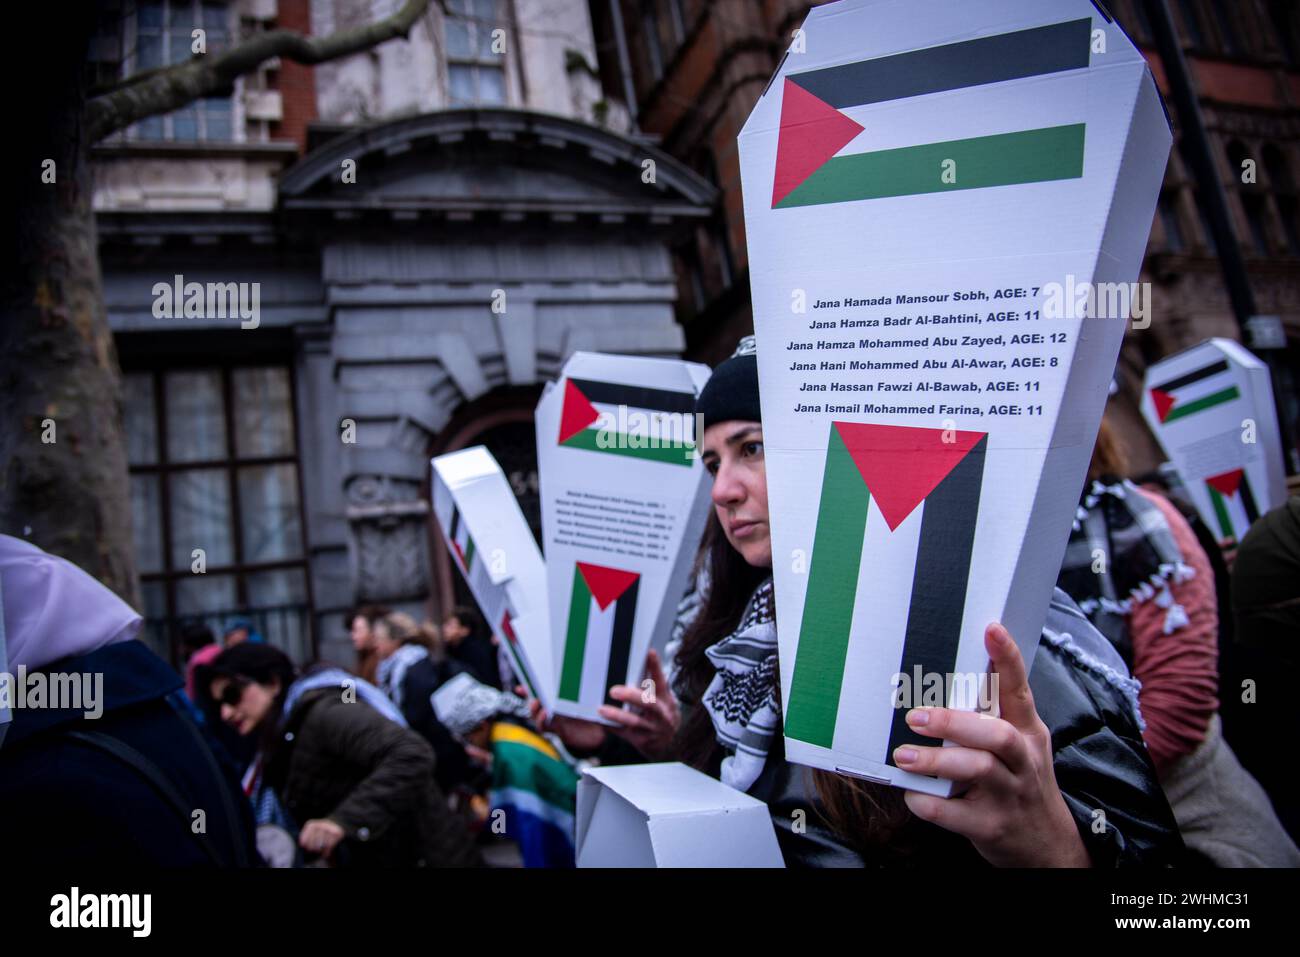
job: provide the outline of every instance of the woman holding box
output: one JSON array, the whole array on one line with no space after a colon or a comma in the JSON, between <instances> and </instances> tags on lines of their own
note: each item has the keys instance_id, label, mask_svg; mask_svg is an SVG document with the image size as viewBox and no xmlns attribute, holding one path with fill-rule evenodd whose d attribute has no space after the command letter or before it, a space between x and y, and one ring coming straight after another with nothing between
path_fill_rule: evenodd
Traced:
<instances>
[{"instance_id":1,"label":"woman holding box","mask_svg":"<svg viewBox=\"0 0 1300 957\"><path fill-rule=\"evenodd\" d=\"M614 734L635 749L624 760L681 760L767 803L789 866L925 865L986 862L1004 866L1102 866L1170 864L1182 856L1182 842L1145 750L1132 703L1134 688L1117 656L1063 593L1056 593L1030 677L1012 637L996 622L986 632L986 649L999 678L1000 718L930 706L910 710L907 723L936 746L898 748L893 757L899 768L958 781L967 788L960 797L943 798L866 782L790 763L784 759L766 484L756 362L752 339L745 339L733 357L717 368L696 405L703 418L702 460L713 478L713 509L701 548L711 586L678 651L671 686L654 651L646 664L656 689L652 700L639 687L615 686L610 695L630 708L602 707L601 716L618 724ZM576 750L600 750L607 763L619 763L603 726L546 715L534 706L537 716Z\"/></svg>"}]
</instances>

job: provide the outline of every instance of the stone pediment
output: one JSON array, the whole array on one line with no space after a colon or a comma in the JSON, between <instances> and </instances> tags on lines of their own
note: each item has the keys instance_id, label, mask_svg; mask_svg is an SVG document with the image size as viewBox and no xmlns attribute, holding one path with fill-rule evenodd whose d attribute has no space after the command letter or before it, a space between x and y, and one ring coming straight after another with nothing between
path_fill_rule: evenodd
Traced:
<instances>
[{"instance_id":1,"label":"stone pediment","mask_svg":"<svg viewBox=\"0 0 1300 957\"><path fill-rule=\"evenodd\" d=\"M314 150L281 176L279 198L285 211L355 212L386 211L393 213L498 214L507 218L533 214L670 219L707 216L717 196L713 186L678 161L651 146L593 126L553 116L510 110L461 110L425 114L362 129L335 139ZM355 182L344 182L348 161L355 163Z\"/></svg>"}]
</instances>

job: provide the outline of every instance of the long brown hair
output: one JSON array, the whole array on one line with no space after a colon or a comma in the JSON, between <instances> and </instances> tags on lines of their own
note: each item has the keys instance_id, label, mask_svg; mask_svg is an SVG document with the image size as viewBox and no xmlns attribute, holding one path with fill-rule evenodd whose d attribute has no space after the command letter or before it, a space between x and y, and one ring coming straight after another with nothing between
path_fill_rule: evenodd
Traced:
<instances>
[{"instance_id":1,"label":"long brown hair","mask_svg":"<svg viewBox=\"0 0 1300 957\"><path fill-rule=\"evenodd\" d=\"M707 711L699 703L716 671L704 652L736 629L753 592L771 574L769 569L751 566L728 542L715 512L711 512L696 561L696 569L705 568L709 580L699 613L683 637L676 659L675 695L686 705L673 749L680 760L706 773L716 774L723 755ZM809 770L826 824L864 857L879 858L887 843L909 819L901 790L818 770ZM780 699L779 672L775 692Z\"/></svg>"}]
</instances>

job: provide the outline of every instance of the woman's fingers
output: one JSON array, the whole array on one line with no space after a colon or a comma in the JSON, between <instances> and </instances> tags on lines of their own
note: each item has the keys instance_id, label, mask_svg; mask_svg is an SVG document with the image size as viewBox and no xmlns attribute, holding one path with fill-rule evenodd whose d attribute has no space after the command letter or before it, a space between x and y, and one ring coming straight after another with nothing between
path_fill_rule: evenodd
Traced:
<instances>
[{"instance_id":1,"label":"woman's fingers","mask_svg":"<svg viewBox=\"0 0 1300 957\"><path fill-rule=\"evenodd\" d=\"M1013 779L1010 770L991 751L962 747L926 747L905 745L895 749L894 759L900 769L915 773L935 776L953 781L967 783L980 783L996 787L1011 786Z\"/></svg>"},{"instance_id":2,"label":"woman's fingers","mask_svg":"<svg viewBox=\"0 0 1300 957\"><path fill-rule=\"evenodd\" d=\"M651 648L647 656L646 675L654 682L657 698L662 699L671 694L671 689L657 651Z\"/></svg>"},{"instance_id":3,"label":"woman's fingers","mask_svg":"<svg viewBox=\"0 0 1300 957\"><path fill-rule=\"evenodd\" d=\"M650 730L644 718L627 710L606 705L601 705L598 712L600 716L619 725L617 730L630 731L646 731Z\"/></svg>"},{"instance_id":4,"label":"woman's fingers","mask_svg":"<svg viewBox=\"0 0 1300 957\"><path fill-rule=\"evenodd\" d=\"M1037 730L1039 721L1034 704L1027 671L1019 649L1005 628L999 623L994 622L986 628L985 642L993 672L997 675L998 697L1001 718L1025 733Z\"/></svg>"},{"instance_id":5,"label":"woman's fingers","mask_svg":"<svg viewBox=\"0 0 1300 957\"><path fill-rule=\"evenodd\" d=\"M986 805L961 798L945 798L914 791L905 791L904 796L905 804L912 813L921 819L962 835L977 844L989 840L995 825Z\"/></svg>"},{"instance_id":6,"label":"woman's fingers","mask_svg":"<svg viewBox=\"0 0 1300 957\"><path fill-rule=\"evenodd\" d=\"M610 688L609 695L612 699L623 703L635 705L644 705L643 692L640 688L627 685L615 685Z\"/></svg>"},{"instance_id":7,"label":"woman's fingers","mask_svg":"<svg viewBox=\"0 0 1300 957\"><path fill-rule=\"evenodd\" d=\"M907 714L907 722L910 728L927 737L942 739L964 747L991 752L1014 774L1026 773L1034 771L1031 755L1021 732L1007 720L980 714L943 708L915 708Z\"/></svg>"}]
</instances>

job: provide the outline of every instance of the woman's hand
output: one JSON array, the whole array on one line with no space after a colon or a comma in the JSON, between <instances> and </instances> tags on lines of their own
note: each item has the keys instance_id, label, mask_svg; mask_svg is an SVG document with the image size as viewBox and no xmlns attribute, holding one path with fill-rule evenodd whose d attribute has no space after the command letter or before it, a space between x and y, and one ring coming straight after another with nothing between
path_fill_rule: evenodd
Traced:
<instances>
[{"instance_id":1,"label":"woman's hand","mask_svg":"<svg viewBox=\"0 0 1300 957\"><path fill-rule=\"evenodd\" d=\"M550 715L537 699L529 699L528 705L531 718L539 731L553 733L558 736L565 746L578 757L595 751L603 744L607 733L606 727L598 723L581 719L558 715ZM522 696L526 696L526 691L521 686L516 688L516 692Z\"/></svg>"},{"instance_id":2,"label":"woman's hand","mask_svg":"<svg viewBox=\"0 0 1300 957\"><path fill-rule=\"evenodd\" d=\"M335 848L346 834L340 825L329 819L312 819L304 824L299 835L299 844L307 852L317 854L326 859L331 857Z\"/></svg>"},{"instance_id":3,"label":"woman's hand","mask_svg":"<svg viewBox=\"0 0 1300 957\"><path fill-rule=\"evenodd\" d=\"M895 750L895 762L904 770L937 776L970 785L961 797L944 798L908 790L904 802L916 816L967 837L983 857L996 866L1090 866L1090 860L1075 823L1055 782L1050 732L1036 712L1023 659L1006 629L996 622L987 628L985 642L993 671L997 676L1001 717L942 708L916 708L907 714L908 725L919 734L953 742L958 747L901 747Z\"/></svg>"},{"instance_id":4,"label":"woman's hand","mask_svg":"<svg viewBox=\"0 0 1300 957\"><path fill-rule=\"evenodd\" d=\"M666 757L679 721L679 709L661 665L657 652L652 650L647 654L646 675L653 687L643 688L617 684L610 689L610 698L631 705L637 710L632 711L604 704L599 709L600 716L614 723L613 727L586 720L556 715L549 715L536 699L529 700L530 714L538 729L555 733L567 747L576 752L590 753L601 746L607 733L619 735L652 760ZM523 688L516 688L517 694L525 695Z\"/></svg>"},{"instance_id":5,"label":"woman's hand","mask_svg":"<svg viewBox=\"0 0 1300 957\"><path fill-rule=\"evenodd\" d=\"M600 706L599 715L617 725L611 731L627 740L643 754L652 759L660 759L667 756L680 719L679 708L662 668L657 652L652 649L647 655L646 676L652 687L615 686L610 689L610 698L632 706L632 710L606 705Z\"/></svg>"}]
</instances>

